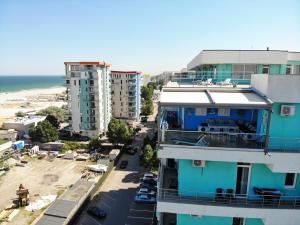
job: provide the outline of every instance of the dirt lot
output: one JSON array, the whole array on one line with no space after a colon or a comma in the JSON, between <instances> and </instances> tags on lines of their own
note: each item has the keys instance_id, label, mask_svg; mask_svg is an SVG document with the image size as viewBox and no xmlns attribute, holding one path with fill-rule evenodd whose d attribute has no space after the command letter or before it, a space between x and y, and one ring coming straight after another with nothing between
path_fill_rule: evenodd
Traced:
<instances>
[{"instance_id":1,"label":"dirt lot","mask_svg":"<svg viewBox=\"0 0 300 225\"><path fill-rule=\"evenodd\" d=\"M32 160L24 167L14 167L4 176L0 177L0 210L11 204L16 197L16 191L21 183L25 186L24 187L29 189L30 197L30 202L42 195L56 194L60 194L70 185L74 183L79 179L81 173L87 162L82 162L70 160L59 159L55 159L51 162L44 160L39 160ZM33 217L40 213L30 213L22 209L20 213L15 217L13 221L7 224L25 225L29 224Z\"/></svg>"}]
</instances>

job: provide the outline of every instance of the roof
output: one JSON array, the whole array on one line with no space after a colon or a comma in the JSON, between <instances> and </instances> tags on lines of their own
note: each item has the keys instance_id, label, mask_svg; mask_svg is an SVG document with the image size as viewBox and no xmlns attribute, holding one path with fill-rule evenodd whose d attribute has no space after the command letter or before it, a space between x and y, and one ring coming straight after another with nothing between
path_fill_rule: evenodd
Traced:
<instances>
[{"instance_id":1,"label":"roof","mask_svg":"<svg viewBox=\"0 0 300 225\"><path fill-rule=\"evenodd\" d=\"M162 92L160 101L160 105L165 106L191 106L222 107L229 107L252 108L269 108L270 104L268 100L261 96L257 93L250 89L244 90L220 90L198 89L187 89L181 88L182 90L177 89L164 91Z\"/></svg>"},{"instance_id":2,"label":"roof","mask_svg":"<svg viewBox=\"0 0 300 225\"><path fill-rule=\"evenodd\" d=\"M109 64L103 61L80 61L78 62L64 62L65 65L69 64L73 64L86 65L98 65L102 66L109 67L112 65L110 64Z\"/></svg>"},{"instance_id":3,"label":"roof","mask_svg":"<svg viewBox=\"0 0 300 225\"><path fill-rule=\"evenodd\" d=\"M112 70L111 73L126 74L141 74L141 72L137 71L126 71Z\"/></svg>"}]
</instances>

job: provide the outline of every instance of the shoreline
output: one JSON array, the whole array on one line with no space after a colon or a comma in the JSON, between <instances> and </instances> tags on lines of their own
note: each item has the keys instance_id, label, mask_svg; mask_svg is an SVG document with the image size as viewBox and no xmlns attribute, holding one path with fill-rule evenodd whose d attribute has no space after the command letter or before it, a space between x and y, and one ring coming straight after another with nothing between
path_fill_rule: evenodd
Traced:
<instances>
[{"instance_id":1,"label":"shoreline","mask_svg":"<svg viewBox=\"0 0 300 225\"><path fill-rule=\"evenodd\" d=\"M65 89L67 88L63 85L59 86L43 87L37 88L23 89L11 91L1 91L0 89L0 95L3 94L7 94L19 92L31 91L35 91L35 90L39 91L40 90L50 89L65 88Z\"/></svg>"}]
</instances>

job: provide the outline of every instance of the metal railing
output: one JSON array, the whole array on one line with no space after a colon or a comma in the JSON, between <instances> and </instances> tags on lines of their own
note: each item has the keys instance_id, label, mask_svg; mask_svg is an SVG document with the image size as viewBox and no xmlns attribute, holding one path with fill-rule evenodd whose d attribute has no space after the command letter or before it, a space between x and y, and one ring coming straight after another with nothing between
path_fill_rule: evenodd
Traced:
<instances>
[{"instance_id":1,"label":"metal railing","mask_svg":"<svg viewBox=\"0 0 300 225\"><path fill-rule=\"evenodd\" d=\"M300 209L300 196L296 196L274 195L271 194L267 195L258 195L232 194L224 194L208 192L187 191L170 189L158 189L158 201L176 202L177 203L179 202L187 204L212 205L220 206L241 207L264 208L285 208Z\"/></svg>"},{"instance_id":2,"label":"metal railing","mask_svg":"<svg viewBox=\"0 0 300 225\"><path fill-rule=\"evenodd\" d=\"M300 153L300 138L273 137L268 138L263 134L235 132L203 132L199 131L177 130L161 130L160 143L163 144L167 144L184 145L204 147L215 147L238 148L263 149L266 148L270 152L279 152L296 153Z\"/></svg>"},{"instance_id":3,"label":"metal railing","mask_svg":"<svg viewBox=\"0 0 300 225\"><path fill-rule=\"evenodd\" d=\"M221 85L221 86L225 85L229 85L230 83L222 83L227 79L231 79L231 85L232 84L249 84L251 79L251 75L256 73L252 71L233 71L235 72L229 71L195 71L197 72L192 72L174 75L169 79L173 82L176 82L184 84L185 83L191 83L195 85Z\"/></svg>"},{"instance_id":4,"label":"metal railing","mask_svg":"<svg viewBox=\"0 0 300 225\"><path fill-rule=\"evenodd\" d=\"M240 148L245 148L262 149L265 147L266 139L266 135L261 135L253 133L247 133L225 132L203 132L197 131L175 130L162 130L161 133L160 143L165 144L188 145L192 146L213 147L217 147Z\"/></svg>"}]
</instances>

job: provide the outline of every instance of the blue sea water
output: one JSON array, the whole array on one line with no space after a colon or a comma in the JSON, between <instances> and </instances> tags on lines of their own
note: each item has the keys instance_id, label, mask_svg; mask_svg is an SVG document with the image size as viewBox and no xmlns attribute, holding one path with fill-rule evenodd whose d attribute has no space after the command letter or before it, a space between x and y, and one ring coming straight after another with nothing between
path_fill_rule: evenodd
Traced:
<instances>
[{"instance_id":1,"label":"blue sea water","mask_svg":"<svg viewBox=\"0 0 300 225\"><path fill-rule=\"evenodd\" d=\"M22 90L37 89L41 89L55 87L63 86L65 81L64 82L64 77L63 75L59 76L42 75L38 76L38 75L33 76L29 75L15 76L16 75L12 76L0 76L0 93L7 92L13 92Z\"/></svg>"}]
</instances>

